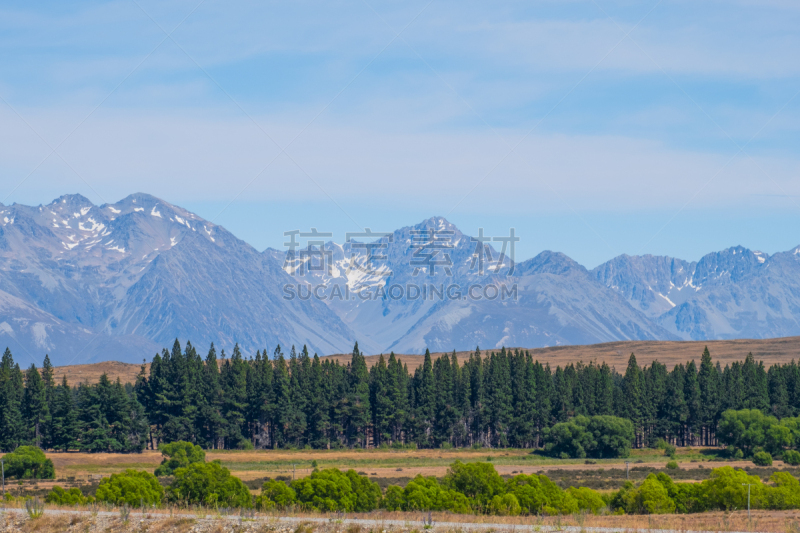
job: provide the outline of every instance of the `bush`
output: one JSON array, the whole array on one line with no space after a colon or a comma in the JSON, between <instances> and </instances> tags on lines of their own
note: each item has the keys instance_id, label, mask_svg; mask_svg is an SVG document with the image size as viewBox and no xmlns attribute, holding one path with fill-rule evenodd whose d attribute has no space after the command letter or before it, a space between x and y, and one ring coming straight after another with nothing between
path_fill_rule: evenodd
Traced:
<instances>
[{"instance_id":1,"label":"bush","mask_svg":"<svg viewBox=\"0 0 800 533\"><path fill-rule=\"evenodd\" d=\"M397 485L389 485L387 488L382 501L382 507L390 511L398 511L403 510L404 504L404 497L403 488Z\"/></svg>"},{"instance_id":2,"label":"bush","mask_svg":"<svg viewBox=\"0 0 800 533\"><path fill-rule=\"evenodd\" d=\"M634 488L632 483L628 482L625 486L612 497L612 504L614 508L622 509L629 514L663 514L676 512L676 503L670 496L670 489L674 489L674 485L669 477L663 474L657 475L651 473L638 488Z\"/></svg>"},{"instance_id":3,"label":"bush","mask_svg":"<svg viewBox=\"0 0 800 533\"><path fill-rule=\"evenodd\" d=\"M528 475L522 474L516 476L509 481L507 487L508 493L514 494L521 506L523 512L529 514L539 514L543 512L550 515L559 514L570 514L580 511L579 503L570 493L563 490L544 475Z\"/></svg>"},{"instance_id":4,"label":"bush","mask_svg":"<svg viewBox=\"0 0 800 533\"><path fill-rule=\"evenodd\" d=\"M772 466L772 456L768 452L762 451L754 454L753 459L753 463L758 466Z\"/></svg>"},{"instance_id":5,"label":"bush","mask_svg":"<svg viewBox=\"0 0 800 533\"><path fill-rule=\"evenodd\" d=\"M254 446L250 440L246 438L241 438L237 444L237 449L242 450L253 450Z\"/></svg>"},{"instance_id":6,"label":"bush","mask_svg":"<svg viewBox=\"0 0 800 533\"><path fill-rule=\"evenodd\" d=\"M46 497L44 502L59 505L84 505L88 500L77 487L70 488L67 492L61 487L56 484Z\"/></svg>"},{"instance_id":7,"label":"bush","mask_svg":"<svg viewBox=\"0 0 800 533\"><path fill-rule=\"evenodd\" d=\"M343 473L337 469L334 468L314 471L310 476L293 482L292 487L296 493L297 501L312 509L321 511L368 512L374 510L379 506L381 495L380 487L365 476L360 476L353 470Z\"/></svg>"},{"instance_id":8,"label":"bush","mask_svg":"<svg viewBox=\"0 0 800 533\"><path fill-rule=\"evenodd\" d=\"M737 470L728 466L711 470L710 478L697 485L701 491L699 495L703 500L705 510L721 510L726 511L745 508L747 504L747 484L751 485L751 499L752 507L758 508L761 494L764 485L757 476L752 476L742 470Z\"/></svg>"},{"instance_id":9,"label":"bush","mask_svg":"<svg viewBox=\"0 0 800 533\"><path fill-rule=\"evenodd\" d=\"M495 495L492 499L489 509L492 514L504 516L515 516L519 515L521 511L521 507L516 497L512 494L507 494L503 496Z\"/></svg>"},{"instance_id":10,"label":"bush","mask_svg":"<svg viewBox=\"0 0 800 533\"><path fill-rule=\"evenodd\" d=\"M582 511L588 511L594 514L598 514L606 505L602 498L598 492L587 487L571 487L567 489L568 494L574 498L578 505L578 508Z\"/></svg>"},{"instance_id":11,"label":"bush","mask_svg":"<svg viewBox=\"0 0 800 533\"><path fill-rule=\"evenodd\" d=\"M785 418L779 421L774 417L765 415L757 409L749 410L745 409L738 411L730 410L723 413L717 434L720 443L727 445L729 449L740 448L745 456L749 456L761 450L765 450L774 454L779 454L783 449L792 447L800 443L800 421L796 418Z\"/></svg>"},{"instance_id":12,"label":"bush","mask_svg":"<svg viewBox=\"0 0 800 533\"><path fill-rule=\"evenodd\" d=\"M551 455L556 457L587 458L604 458L627 457L630 453L634 434L633 425L630 420L612 416L601 415L592 417L578 416L566 422L559 423L545 431L545 451Z\"/></svg>"},{"instance_id":13,"label":"bush","mask_svg":"<svg viewBox=\"0 0 800 533\"><path fill-rule=\"evenodd\" d=\"M666 464L666 468L671 470L675 470L679 469L679 466L677 462L675 461L670 461Z\"/></svg>"},{"instance_id":14,"label":"bush","mask_svg":"<svg viewBox=\"0 0 800 533\"><path fill-rule=\"evenodd\" d=\"M33 446L20 446L15 451L4 456L5 470L5 474L7 478L25 479L55 479L55 474L54 465L50 459L46 458L45 454L40 448Z\"/></svg>"},{"instance_id":15,"label":"bush","mask_svg":"<svg viewBox=\"0 0 800 533\"><path fill-rule=\"evenodd\" d=\"M788 450L783 453L782 459L784 463L794 466L800 465L800 452L793 450Z\"/></svg>"},{"instance_id":16,"label":"bush","mask_svg":"<svg viewBox=\"0 0 800 533\"><path fill-rule=\"evenodd\" d=\"M256 501L256 506L262 510L285 509L296 503L296 495L295 491L282 481L273 480L269 480L263 484L261 494Z\"/></svg>"},{"instance_id":17,"label":"bush","mask_svg":"<svg viewBox=\"0 0 800 533\"><path fill-rule=\"evenodd\" d=\"M381 490L378 484L370 480L367 476L358 474L351 468L346 474L351 483L352 488L356 496L355 512L369 512L379 507L382 495Z\"/></svg>"},{"instance_id":18,"label":"bush","mask_svg":"<svg viewBox=\"0 0 800 533\"><path fill-rule=\"evenodd\" d=\"M456 460L450 467L442 483L448 488L456 491L475 501L480 507L486 507L496 495L502 496L506 491L505 483L503 479L496 471L492 464L478 462L466 464Z\"/></svg>"},{"instance_id":19,"label":"bush","mask_svg":"<svg viewBox=\"0 0 800 533\"><path fill-rule=\"evenodd\" d=\"M171 443L159 445L159 449L164 457L160 465L153 473L157 476L170 476L179 468L186 467L194 463L205 463L205 452L201 447L185 441L177 441Z\"/></svg>"},{"instance_id":20,"label":"bush","mask_svg":"<svg viewBox=\"0 0 800 533\"><path fill-rule=\"evenodd\" d=\"M800 482L795 478L786 472L775 472L769 479L774 483L774 487L764 487L764 498L767 509L785 510L800 508Z\"/></svg>"},{"instance_id":21,"label":"bush","mask_svg":"<svg viewBox=\"0 0 800 533\"><path fill-rule=\"evenodd\" d=\"M174 473L175 478L167 490L170 501L212 506L239 507L252 508L252 498L250 492L241 480L231 475L229 470L216 462L209 463L193 463L186 467L177 469Z\"/></svg>"},{"instance_id":22,"label":"bush","mask_svg":"<svg viewBox=\"0 0 800 533\"><path fill-rule=\"evenodd\" d=\"M462 493L443 486L433 477L424 477L419 475L406 485L402 492L398 491L399 487L391 492L387 489L387 501L386 508L392 510L417 511L421 510L436 511L448 511L456 513L471 513L472 507L468 498Z\"/></svg>"},{"instance_id":23,"label":"bush","mask_svg":"<svg viewBox=\"0 0 800 533\"><path fill-rule=\"evenodd\" d=\"M154 475L147 472L128 469L121 473L112 474L110 478L102 479L96 491L96 500L118 505L126 504L133 507L137 507L143 504L148 505L160 505L165 491Z\"/></svg>"}]
</instances>

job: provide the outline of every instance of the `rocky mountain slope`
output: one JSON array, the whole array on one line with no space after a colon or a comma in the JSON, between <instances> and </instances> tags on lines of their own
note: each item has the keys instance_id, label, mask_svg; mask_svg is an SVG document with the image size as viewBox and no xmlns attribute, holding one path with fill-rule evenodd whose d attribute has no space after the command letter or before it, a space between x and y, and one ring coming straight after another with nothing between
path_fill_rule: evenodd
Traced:
<instances>
[{"instance_id":1,"label":"rocky mountain slope","mask_svg":"<svg viewBox=\"0 0 800 533\"><path fill-rule=\"evenodd\" d=\"M280 287L292 281L274 258L260 253L225 230L182 209L145 194L134 194L115 204L96 206L79 195L64 196L46 206L31 207L16 205L0 208L0 289L19 309L4 305L0 322L0 336L14 350L28 353L39 362L46 351L60 364L103 360L140 361L178 337L206 348L212 341L229 350L236 341L251 351L296 339L321 352L337 350L351 343L355 336L322 301L285 301Z\"/></svg>"},{"instance_id":2,"label":"rocky mountain slope","mask_svg":"<svg viewBox=\"0 0 800 533\"><path fill-rule=\"evenodd\" d=\"M686 340L786 337L800 335L800 248L770 255L738 246L704 256L696 264L672 258L648 256L638 257L621 256L595 268L592 272L597 280L620 294L635 308L640 310L674 335Z\"/></svg>"}]
</instances>

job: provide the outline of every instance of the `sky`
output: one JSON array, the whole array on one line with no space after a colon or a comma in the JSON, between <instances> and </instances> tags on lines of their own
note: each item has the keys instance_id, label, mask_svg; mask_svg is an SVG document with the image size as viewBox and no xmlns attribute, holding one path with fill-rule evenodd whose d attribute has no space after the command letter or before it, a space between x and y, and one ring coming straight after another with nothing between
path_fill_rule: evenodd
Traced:
<instances>
[{"instance_id":1,"label":"sky","mask_svg":"<svg viewBox=\"0 0 800 533\"><path fill-rule=\"evenodd\" d=\"M283 247L285 230L317 228L340 242L353 230L389 231L442 215L468 234L507 235L512 226L519 237L518 261L548 249L561 251L590 268L622 253L669 255L693 261L710 252L739 244L771 254L800 245L800 4L795 1L579 1L475 2L435 0L324 2L246 2L146 0L79 2L2 2L0 18L0 202L39 205L67 193L81 193L96 204L113 203L134 192L147 192L220 224L258 249Z\"/></svg>"}]
</instances>

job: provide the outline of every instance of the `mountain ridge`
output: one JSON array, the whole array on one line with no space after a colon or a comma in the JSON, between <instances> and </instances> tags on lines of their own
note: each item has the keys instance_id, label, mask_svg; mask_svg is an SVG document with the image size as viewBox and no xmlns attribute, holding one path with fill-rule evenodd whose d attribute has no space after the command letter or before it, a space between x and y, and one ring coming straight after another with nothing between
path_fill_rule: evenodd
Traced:
<instances>
[{"instance_id":1,"label":"mountain ridge","mask_svg":"<svg viewBox=\"0 0 800 533\"><path fill-rule=\"evenodd\" d=\"M782 337L800 334L800 247L770 255L738 246L705 255L698 262L658 255L621 255L589 270L559 251L544 251L522 262L503 254L502 242L469 237L441 215L384 234L353 235L340 245L329 238L325 244L298 243L297 250L256 249L221 227L185 209L145 193L134 193L115 203L97 206L81 195L64 195L44 206L0 205L0 340L40 361L46 351L54 361L86 362L115 359L136 363L149 358L177 337L200 346L213 342L229 351L238 342L246 354L280 344L306 344L320 354L347 353L356 339L366 353L443 351L510 346L536 347L641 340L683 340ZM306 297L315 289L326 298ZM391 292L403 290L404 298L394 298ZM328 298L338 292L350 298ZM490 297L495 292L509 298Z\"/></svg>"}]
</instances>

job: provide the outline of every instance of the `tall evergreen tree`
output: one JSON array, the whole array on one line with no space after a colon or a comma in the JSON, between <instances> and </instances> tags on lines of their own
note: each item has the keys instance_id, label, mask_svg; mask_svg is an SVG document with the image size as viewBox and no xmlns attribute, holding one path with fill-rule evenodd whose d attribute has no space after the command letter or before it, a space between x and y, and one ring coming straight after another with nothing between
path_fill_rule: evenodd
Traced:
<instances>
[{"instance_id":1,"label":"tall evergreen tree","mask_svg":"<svg viewBox=\"0 0 800 533\"><path fill-rule=\"evenodd\" d=\"M348 379L349 412L348 417L347 438L350 443L362 447L366 447L371 415L369 377L366 362L356 343L353 350Z\"/></svg>"},{"instance_id":2,"label":"tall evergreen tree","mask_svg":"<svg viewBox=\"0 0 800 533\"><path fill-rule=\"evenodd\" d=\"M684 399L686 404L687 416L687 420L686 439L687 445L694 445L702 423L701 415L700 394L697 368L694 359L687 364L684 376Z\"/></svg>"},{"instance_id":3,"label":"tall evergreen tree","mask_svg":"<svg viewBox=\"0 0 800 533\"><path fill-rule=\"evenodd\" d=\"M22 374L10 351L7 347L0 361L0 451L12 451L25 441L25 428L21 408L24 392Z\"/></svg>"},{"instance_id":4,"label":"tall evergreen tree","mask_svg":"<svg viewBox=\"0 0 800 533\"><path fill-rule=\"evenodd\" d=\"M42 436L45 431L49 416L49 407L47 401L47 392L43 381L36 366L32 364L25 374L25 386L23 408L24 419L27 426L28 439L35 443L36 447L41 447L42 440Z\"/></svg>"},{"instance_id":5,"label":"tall evergreen tree","mask_svg":"<svg viewBox=\"0 0 800 533\"><path fill-rule=\"evenodd\" d=\"M702 429L702 443L705 445L713 445L715 430L720 415L719 406L720 402L719 397L719 384L720 378L716 369L712 362L711 356L706 345L702 355L700 369L698 375L698 385L700 396L700 405L699 422Z\"/></svg>"},{"instance_id":6,"label":"tall evergreen tree","mask_svg":"<svg viewBox=\"0 0 800 533\"><path fill-rule=\"evenodd\" d=\"M69 386L66 377L63 376L61 384L55 388L52 402L50 424L47 432L49 441L49 446L55 450L68 451L79 447L78 437L79 433L78 414L74 403L72 391Z\"/></svg>"}]
</instances>

